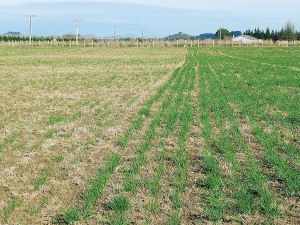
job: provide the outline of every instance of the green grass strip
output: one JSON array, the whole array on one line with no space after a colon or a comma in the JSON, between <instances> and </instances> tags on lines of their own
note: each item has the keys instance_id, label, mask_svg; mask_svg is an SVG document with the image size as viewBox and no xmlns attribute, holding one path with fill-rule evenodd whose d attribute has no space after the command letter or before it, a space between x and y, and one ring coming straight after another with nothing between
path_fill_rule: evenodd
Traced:
<instances>
[{"instance_id":1,"label":"green grass strip","mask_svg":"<svg viewBox=\"0 0 300 225\"><path fill-rule=\"evenodd\" d=\"M91 186L87 189L85 193L82 197L82 204L78 204L75 208L66 209L63 214L57 215L55 219L55 223L60 224L68 224L75 221L80 221L89 218L94 212L94 207L97 201L100 197L110 176L115 170L118 165L120 160L120 156L114 153L112 153L105 164L105 166L99 170L95 178L91 183Z\"/></svg>"},{"instance_id":2,"label":"green grass strip","mask_svg":"<svg viewBox=\"0 0 300 225\"><path fill-rule=\"evenodd\" d=\"M239 80L234 80L229 77L220 76L220 77L228 88L227 89L232 97L232 99L230 99L241 107L241 114L246 117L250 118L250 120L254 129L254 136L259 142L263 147L265 151L264 158L267 164L269 164L276 171L275 176L283 180L283 185L286 191L290 195L297 195L300 190L300 173L299 166L292 162L298 159L297 153L296 157L292 157L292 154L295 154L295 151L286 151L284 155L278 151L278 147L283 147L292 149L296 147L292 145L288 146L286 144L282 144L281 138L279 134L275 132L268 134L263 131L263 126L259 124L263 121L267 125L272 125L276 127L275 121L273 121L273 117L265 116L264 108L263 105L267 103L269 100L251 90L245 83ZM289 158L291 162L284 159L285 158ZM285 125L284 121L279 121L284 125ZM240 94L242 91L243 95Z\"/></svg>"},{"instance_id":3,"label":"green grass strip","mask_svg":"<svg viewBox=\"0 0 300 225\"><path fill-rule=\"evenodd\" d=\"M150 116L150 108L152 107L153 103L159 100L163 95L165 91L169 88L172 83L177 77L180 72L181 68L177 68L174 72L171 77L166 84L162 85L158 90L156 94L151 97L146 103L144 107L139 111L132 125L125 133L120 139L118 139L116 143L121 146L126 147L134 131L139 130L141 129L143 122L143 116L148 117Z\"/></svg>"},{"instance_id":4,"label":"green grass strip","mask_svg":"<svg viewBox=\"0 0 300 225\"><path fill-rule=\"evenodd\" d=\"M21 205L22 201L22 200L16 197L12 197L11 200L11 201L8 205L3 208L2 213L2 221L3 223L7 223L8 219L12 212L14 212L14 211L17 207Z\"/></svg>"},{"instance_id":5,"label":"green grass strip","mask_svg":"<svg viewBox=\"0 0 300 225\"><path fill-rule=\"evenodd\" d=\"M234 200L235 204L234 206L240 213L254 214L258 210L268 216L278 216L278 207L273 193L265 187L266 181L263 176L261 170L256 163L255 159L249 158L247 157L247 164L249 168L242 168L235 158L235 153L239 148L248 156L248 147L238 128L238 125L232 109L228 104L229 100L224 91L222 91L223 87L213 74L205 77L209 84L213 84L210 91L211 95L207 95L208 103L204 106L212 108L211 117L215 119L217 127L221 127L221 135L217 140L209 141L210 149L210 154L214 150L214 154L220 154L226 161L231 163L232 179L223 179L222 176L218 176L217 171L211 170L211 166L207 167L206 170L214 172L207 174L207 179L204 180L201 185L206 187L210 190L209 195L209 205L206 211L207 217L211 220L220 220L226 211L233 207L233 206L225 201L227 195ZM226 193L217 186L219 180L224 187L230 187L231 193ZM224 118L227 118L232 125L228 132L224 127ZM211 72L207 66L205 70L202 66L204 74L210 74ZM204 165L208 163L212 165L215 160L211 159L204 163ZM208 120L207 115L203 119ZM253 190L258 194L252 194Z\"/></svg>"}]
</instances>

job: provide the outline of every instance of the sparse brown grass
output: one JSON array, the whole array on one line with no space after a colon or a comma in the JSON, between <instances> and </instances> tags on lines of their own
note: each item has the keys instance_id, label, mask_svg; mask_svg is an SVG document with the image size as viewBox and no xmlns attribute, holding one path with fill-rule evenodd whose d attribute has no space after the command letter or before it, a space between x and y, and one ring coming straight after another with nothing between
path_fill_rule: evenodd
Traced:
<instances>
[{"instance_id":1,"label":"sparse brown grass","mask_svg":"<svg viewBox=\"0 0 300 225\"><path fill-rule=\"evenodd\" d=\"M22 203L12 211L8 218L7 223L33 224L52 223L55 215L60 212L60 208L72 207L78 201L78 197L84 190L97 171L97 167L101 166L111 151L121 153L115 143L128 127L136 113L147 99L168 79L175 68L181 65L185 58L185 51L181 49L144 49L128 48L124 49L82 48L77 49L59 48L2 48L0 55L1 96L0 123L1 164L0 181L0 210L4 209L14 197L21 199Z\"/></svg>"}]
</instances>

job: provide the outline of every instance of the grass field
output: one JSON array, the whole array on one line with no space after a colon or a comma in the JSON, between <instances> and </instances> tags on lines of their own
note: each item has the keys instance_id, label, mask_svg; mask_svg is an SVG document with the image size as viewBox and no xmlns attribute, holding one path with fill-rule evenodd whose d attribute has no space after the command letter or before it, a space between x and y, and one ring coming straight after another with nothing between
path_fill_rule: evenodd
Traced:
<instances>
[{"instance_id":1,"label":"grass field","mask_svg":"<svg viewBox=\"0 0 300 225\"><path fill-rule=\"evenodd\" d=\"M149 224L300 224L300 217L300 48L292 48L153 48L14 48L2 47L0 54L0 224Z\"/></svg>"}]
</instances>

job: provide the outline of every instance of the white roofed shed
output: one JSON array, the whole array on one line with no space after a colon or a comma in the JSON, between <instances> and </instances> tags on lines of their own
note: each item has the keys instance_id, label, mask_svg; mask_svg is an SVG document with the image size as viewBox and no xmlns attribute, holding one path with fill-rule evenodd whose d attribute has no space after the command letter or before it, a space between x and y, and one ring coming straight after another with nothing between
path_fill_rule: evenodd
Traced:
<instances>
[{"instance_id":1,"label":"white roofed shed","mask_svg":"<svg viewBox=\"0 0 300 225\"><path fill-rule=\"evenodd\" d=\"M240 35L240 36L232 38L231 40L235 42L243 42L244 44L251 43L260 43L263 41L260 39L258 39L254 37L247 35Z\"/></svg>"}]
</instances>

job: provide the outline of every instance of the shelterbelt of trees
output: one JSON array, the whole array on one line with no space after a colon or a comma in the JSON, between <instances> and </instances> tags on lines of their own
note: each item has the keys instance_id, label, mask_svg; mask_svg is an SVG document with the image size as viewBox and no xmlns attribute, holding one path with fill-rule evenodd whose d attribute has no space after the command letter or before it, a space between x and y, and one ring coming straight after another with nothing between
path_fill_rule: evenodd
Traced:
<instances>
[{"instance_id":1,"label":"shelterbelt of trees","mask_svg":"<svg viewBox=\"0 0 300 225\"><path fill-rule=\"evenodd\" d=\"M285 25L281 30L273 30L271 31L268 26L265 31L262 28L262 30L258 27L253 30L247 29L243 34L247 35L260 39L272 39L273 41L282 40L291 40L289 41L296 40L300 40L300 31L296 31L295 26L291 21L288 21Z\"/></svg>"},{"instance_id":2,"label":"shelterbelt of trees","mask_svg":"<svg viewBox=\"0 0 300 225\"><path fill-rule=\"evenodd\" d=\"M29 41L29 36L23 36L17 35L19 36L13 35L0 35L0 41L8 42L9 41ZM32 36L32 41L53 41L54 39L54 37L38 37ZM63 41L74 41L77 39L73 37L64 37L62 38L55 38L56 40Z\"/></svg>"}]
</instances>

